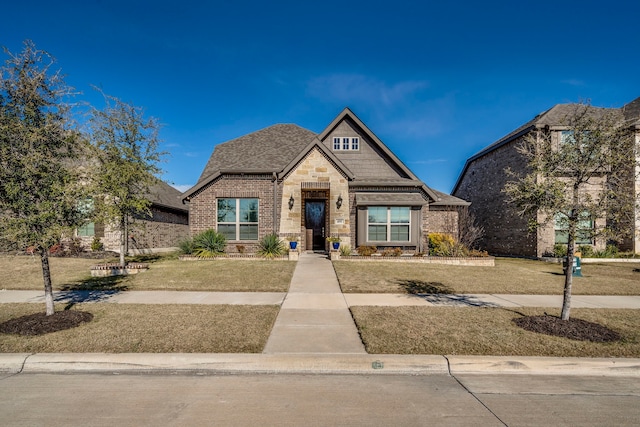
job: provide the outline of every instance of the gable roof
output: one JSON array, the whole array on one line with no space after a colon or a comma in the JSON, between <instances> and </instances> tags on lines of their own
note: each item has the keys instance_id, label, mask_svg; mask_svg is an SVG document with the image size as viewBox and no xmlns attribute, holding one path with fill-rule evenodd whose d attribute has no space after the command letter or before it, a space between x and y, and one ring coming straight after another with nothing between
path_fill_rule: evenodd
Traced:
<instances>
[{"instance_id":1,"label":"gable roof","mask_svg":"<svg viewBox=\"0 0 640 427\"><path fill-rule=\"evenodd\" d=\"M566 126L567 118L572 116L582 104L571 103L569 104L558 104L534 117L534 118L497 141L491 144L469 158L466 162L452 190L452 195L456 192L471 163L481 157L499 148L516 140L529 132L535 128L554 127L561 127ZM589 106L589 114L599 115L607 111L615 110L624 113L625 117L640 116L640 97L620 109L611 109ZM624 110L628 108L628 112Z\"/></svg>"},{"instance_id":2,"label":"gable roof","mask_svg":"<svg viewBox=\"0 0 640 427\"><path fill-rule=\"evenodd\" d=\"M353 112L350 108L345 107L341 113L317 136L320 141L324 141L335 128L341 123L346 120L349 120L355 124L363 133L367 135L372 142L383 152L387 159L391 162L401 171L407 176L409 180L420 181L414 173L388 148Z\"/></svg>"},{"instance_id":3,"label":"gable roof","mask_svg":"<svg viewBox=\"0 0 640 427\"><path fill-rule=\"evenodd\" d=\"M247 171L266 170L279 172L317 135L313 132L293 124L277 124L217 145L214 150L197 183L218 171Z\"/></svg>"},{"instance_id":4,"label":"gable roof","mask_svg":"<svg viewBox=\"0 0 640 427\"><path fill-rule=\"evenodd\" d=\"M184 201L224 173L250 173L269 174L276 173L280 179L291 171L311 150L317 149L339 169L349 180L349 186L363 186L367 185L416 187L420 188L435 202L444 202L445 199L454 204L467 203L459 199L449 196L443 199L443 193L437 192L423 183L347 106L319 135L294 124L277 124L220 144L216 146L197 183L182 195ZM352 171L322 142L339 124L348 119L359 128L386 158L393 165L404 175L391 179L359 179L356 171Z\"/></svg>"},{"instance_id":5,"label":"gable roof","mask_svg":"<svg viewBox=\"0 0 640 427\"><path fill-rule=\"evenodd\" d=\"M181 211L188 212L188 210L181 201L181 192L165 182L161 180L157 180L156 184L151 186L148 196L153 205Z\"/></svg>"}]
</instances>

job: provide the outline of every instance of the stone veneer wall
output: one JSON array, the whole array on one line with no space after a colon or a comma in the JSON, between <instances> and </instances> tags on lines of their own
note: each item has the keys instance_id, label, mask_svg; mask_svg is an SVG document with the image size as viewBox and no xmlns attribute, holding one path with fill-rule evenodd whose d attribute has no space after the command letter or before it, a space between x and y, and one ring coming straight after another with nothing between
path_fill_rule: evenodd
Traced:
<instances>
[{"instance_id":1,"label":"stone veneer wall","mask_svg":"<svg viewBox=\"0 0 640 427\"><path fill-rule=\"evenodd\" d=\"M217 198L259 198L259 222L258 239L268 234L279 231L274 226L273 210L274 206L274 193L273 176L265 174L260 175L224 175L192 197L190 203L189 225L192 236L198 233L211 228L216 229L217 225ZM243 245L247 252L256 252L258 241L228 241L227 252L237 252L237 245ZM276 197L282 198L280 190L276 189Z\"/></svg>"},{"instance_id":2,"label":"stone veneer wall","mask_svg":"<svg viewBox=\"0 0 640 427\"><path fill-rule=\"evenodd\" d=\"M475 217L478 224L485 228L485 236L478 245L492 254L504 255L537 256L538 249L536 233L528 233L527 221L516 214L507 203L506 196L502 191L506 182L510 179L504 171L508 166L515 172L525 173L527 168L526 160L517 152L516 148L520 140L515 140L484 155L470 163L461 181L453 195L471 203L469 210Z\"/></svg>"},{"instance_id":3,"label":"stone veneer wall","mask_svg":"<svg viewBox=\"0 0 640 427\"><path fill-rule=\"evenodd\" d=\"M181 213L152 205L150 218L136 219L129 229L129 250L148 250L170 248L177 247L180 241L189 237L188 217L186 213ZM120 248L120 231L108 225L104 230L104 235L101 239L105 249L119 252ZM93 237L83 237L83 243L88 247L90 247Z\"/></svg>"},{"instance_id":4,"label":"stone veneer wall","mask_svg":"<svg viewBox=\"0 0 640 427\"><path fill-rule=\"evenodd\" d=\"M318 190L328 185L329 195L329 209L327 213L329 221L329 228L327 236L340 236L343 245L351 245L352 229L352 221L349 208L353 206L351 194L349 194L348 181L326 157L317 149L313 149L285 178L281 184L282 188L280 201L280 222L279 233L282 238L286 239L292 235L297 235L300 239L301 248L305 248L305 231L302 227L302 213L303 183L317 183ZM293 208L290 210L288 205L291 195L295 200ZM339 210L336 205L339 195L344 200ZM344 222L339 225L338 220Z\"/></svg>"}]
</instances>

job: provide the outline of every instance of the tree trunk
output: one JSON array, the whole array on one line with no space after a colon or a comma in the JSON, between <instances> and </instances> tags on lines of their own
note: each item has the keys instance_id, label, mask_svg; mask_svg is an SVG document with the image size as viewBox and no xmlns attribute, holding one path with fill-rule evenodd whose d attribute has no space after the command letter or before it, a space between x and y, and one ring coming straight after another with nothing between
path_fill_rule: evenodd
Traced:
<instances>
[{"instance_id":1,"label":"tree trunk","mask_svg":"<svg viewBox=\"0 0 640 427\"><path fill-rule=\"evenodd\" d=\"M125 266L125 255L127 250L126 246L127 236L126 222L126 218L124 215L121 219L120 230L121 237L120 244L120 266L124 268Z\"/></svg>"},{"instance_id":2,"label":"tree trunk","mask_svg":"<svg viewBox=\"0 0 640 427\"><path fill-rule=\"evenodd\" d=\"M565 278L562 309L561 314L561 320L568 320L570 315L571 301L571 293L573 273L574 249L574 239L571 232L569 234L569 242L567 248L567 261L565 274Z\"/></svg>"},{"instance_id":3,"label":"tree trunk","mask_svg":"<svg viewBox=\"0 0 640 427\"><path fill-rule=\"evenodd\" d=\"M45 295L46 315L48 316L53 315L55 311L50 270L49 263L48 254L48 250L44 249L41 249L41 262L43 275Z\"/></svg>"}]
</instances>

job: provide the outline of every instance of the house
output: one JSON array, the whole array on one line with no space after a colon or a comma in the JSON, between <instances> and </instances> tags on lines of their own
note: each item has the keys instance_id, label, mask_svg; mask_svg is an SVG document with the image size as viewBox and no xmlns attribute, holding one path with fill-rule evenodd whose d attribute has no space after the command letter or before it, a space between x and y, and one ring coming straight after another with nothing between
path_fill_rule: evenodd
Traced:
<instances>
[{"instance_id":1,"label":"house","mask_svg":"<svg viewBox=\"0 0 640 427\"><path fill-rule=\"evenodd\" d=\"M524 138L532 133L549 132L552 141L561 142L567 131L564 122L566 117L575 111L576 104L559 104L542 113L499 140L488 146L467 160L452 191L453 195L471 202L470 211L485 231L485 236L481 244L482 248L493 254L538 257L552 252L555 243L566 243L566 233L558 223L538 228L535 232L529 232L527 220L518 216L508 204L506 194L502 192L504 185L511 179L504 170L508 168L515 172L526 171L528 161L516 150ZM640 97L619 109L613 109L617 115L635 130L636 141L640 142ZM621 250L640 252L640 220L637 211L635 223L628 224L634 237L618 244ZM597 250L604 249L607 242L583 237L577 244L590 244ZM640 195L640 171L637 170L629 176L635 176L635 182L629 182L628 190ZM597 218L591 222L584 227L600 226L606 224L606 218ZM591 183L596 189L607 177L603 175L600 182Z\"/></svg>"},{"instance_id":2,"label":"house","mask_svg":"<svg viewBox=\"0 0 640 427\"><path fill-rule=\"evenodd\" d=\"M150 215L135 218L129 232L129 250L135 253L154 252L160 252L175 249L180 241L189 236L188 215L188 208L181 201L181 192L163 181L158 181L150 190L148 197L151 202ZM76 230L76 236L81 238L84 247L90 247L94 236L98 237L106 250L120 252L120 231L113 227L92 222L84 225Z\"/></svg>"},{"instance_id":3,"label":"house","mask_svg":"<svg viewBox=\"0 0 640 427\"><path fill-rule=\"evenodd\" d=\"M183 194L183 200L190 203L189 222L191 235L212 228L227 236L227 252L240 250L255 251L260 238L274 232L283 240L298 239L303 250L328 250L327 237L339 237L343 244L354 248L365 245L381 248L400 248L408 252L421 252L426 250L426 233L440 230L456 212L459 207L469 205L465 201L433 190L418 179L414 174L349 108L345 109L319 134L293 124L277 124L216 146L196 185Z\"/></svg>"}]
</instances>

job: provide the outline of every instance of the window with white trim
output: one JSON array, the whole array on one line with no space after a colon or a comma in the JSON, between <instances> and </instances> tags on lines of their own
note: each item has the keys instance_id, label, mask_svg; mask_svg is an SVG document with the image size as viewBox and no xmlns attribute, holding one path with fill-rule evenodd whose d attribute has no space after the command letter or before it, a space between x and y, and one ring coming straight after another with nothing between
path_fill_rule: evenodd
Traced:
<instances>
[{"instance_id":1,"label":"window with white trim","mask_svg":"<svg viewBox=\"0 0 640 427\"><path fill-rule=\"evenodd\" d=\"M258 226L259 200L254 198L219 198L217 204L217 222L218 232L224 235L227 239L232 241L247 240L258 240Z\"/></svg>"},{"instance_id":2,"label":"window with white trim","mask_svg":"<svg viewBox=\"0 0 640 427\"><path fill-rule=\"evenodd\" d=\"M367 241L374 242L410 242L410 221L411 215L409 207L395 207L369 206L367 216Z\"/></svg>"},{"instance_id":3,"label":"window with white trim","mask_svg":"<svg viewBox=\"0 0 640 427\"><path fill-rule=\"evenodd\" d=\"M359 150L359 137L333 137L333 151L355 151Z\"/></svg>"}]
</instances>

